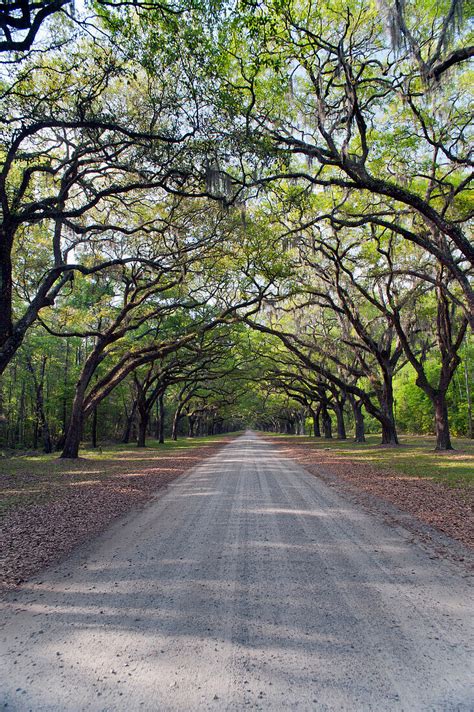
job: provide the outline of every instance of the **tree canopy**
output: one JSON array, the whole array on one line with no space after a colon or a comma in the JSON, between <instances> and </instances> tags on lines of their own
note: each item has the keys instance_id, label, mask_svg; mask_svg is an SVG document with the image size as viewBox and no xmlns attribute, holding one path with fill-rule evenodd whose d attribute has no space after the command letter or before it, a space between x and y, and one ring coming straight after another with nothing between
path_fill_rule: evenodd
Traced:
<instances>
[{"instance_id":1,"label":"tree canopy","mask_svg":"<svg viewBox=\"0 0 474 712\"><path fill-rule=\"evenodd\" d=\"M57 448L64 457L77 457L82 440L148 440L251 427L363 440L367 429L380 432L383 444L396 446L403 432L434 432L437 450L451 449L451 433L472 435L472 380L474 311L472 217L472 15L468 1L334 2L303 0L129 0L0 2L0 444L6 448Z\"/></svg>"}]
</instances>

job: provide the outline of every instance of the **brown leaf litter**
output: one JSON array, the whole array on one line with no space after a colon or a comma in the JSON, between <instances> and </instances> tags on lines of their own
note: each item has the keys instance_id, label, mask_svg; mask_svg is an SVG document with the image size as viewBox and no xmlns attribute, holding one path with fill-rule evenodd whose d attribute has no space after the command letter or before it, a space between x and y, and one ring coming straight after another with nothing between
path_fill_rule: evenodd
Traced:
<instances>
[{"instance_id":1,"label":"brown leaf litter","mask_svg":"<svg viewBox=\"0 0 474 712\"><path fill-rule=\"evenodd\" d=\"M51 464L64 468L66 474L44 483L30 473L25 473L21 478L22 486L28 481L30 496L29 503L22 504L10 510L0 521L0 590L15 587L46 566L61 559L79 545L84 543L103 531L111 521L135 507L144 505L154 494L191 468L199 464L229 442L230 438L222 438L214 444L186 448L182 451L171 451L152 459L149 451L131 461L120 462L119 454L115 460L101 462L101 477L78 478L80 463L72 464L72 472L66 472L71 465L64 461ZM4 474L1 479L2 490L7 491L8 479ZM31 504L31 491L37 499ZM84 460L86 466L91 467L90 462Z\"/></svg>"}]
</instances>

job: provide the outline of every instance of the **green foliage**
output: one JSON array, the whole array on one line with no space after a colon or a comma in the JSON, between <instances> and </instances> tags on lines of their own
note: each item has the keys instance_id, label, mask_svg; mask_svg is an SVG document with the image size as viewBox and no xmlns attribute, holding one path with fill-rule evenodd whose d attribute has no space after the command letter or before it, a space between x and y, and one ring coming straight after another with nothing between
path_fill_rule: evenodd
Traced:
<instances>
[{"instance_id":1,"label":"green foliage","mask_svg":"<svg viewBox=\"0 0 474 712\"><path fill-rule=\"evenodd\" d=\"M432 434L434 430L433 410L430 400L422 390L415 385L416 376L412 368L407 366L399 373L394 382L394 387L396 406L396 417L402 431L407 433L420 434ZM468 403L466 387L464 359L467 365L467 377L470 382L468 385L472 393L474 385L472 366L474 359L474 352L472 348L463 350L463 359L448 390L447 398L451 430L455 436L462 437L469 433L468 410ZM435 359L431 357L425 367L430 380L435 380L439 370L439 365Z\"/></svg>"},{"instance_id":2,"label":"green foliage","mask_svg":"<svg viewBox=\"0 0 474 712\"><path fill-rule=\"evenodd\" d=\"M456 436L468 433L474 353L464 334L469 280L466 238L473 207L468 178L473 71L462 61L441 72L440 68L453 51L472 42L470 25L447 0L393 3L288 0L181 0L159 3L106 3L90 0L73 20L62 12L43 26L37 51L15 56L0 77L3 234L11 238L13 297L6 341L17 328L21 345L0 383L0 445L7 448L40 448L42 438L39 399L55 444L67 428L77 384L94 354L98 357L85 388L85 402L93 394L98 439L119 440L137 399L137 387L149 376L164 380L166 435L181 404L188 426L196 418L199 432L247 425L292 431L311 424L310 411L324 402L335 428L335 405L342 399L346 421L354 425L347 394L363 399L366 430L378 432L388 384L393 385L395 420L402 432L433 433L433 393L446 383L450 425ZM88 409L83 436L92 437L92 411ZM148 434L159 418L153 410Z\"/></svg>"}]
</instances>

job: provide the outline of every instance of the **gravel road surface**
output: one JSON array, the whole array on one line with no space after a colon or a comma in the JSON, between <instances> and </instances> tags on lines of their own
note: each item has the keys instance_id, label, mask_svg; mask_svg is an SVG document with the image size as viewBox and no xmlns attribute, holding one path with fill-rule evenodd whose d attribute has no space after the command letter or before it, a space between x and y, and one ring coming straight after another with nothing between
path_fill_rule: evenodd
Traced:
<instances>
[{"instance_id":1,"label":"gravel road surface","mask_svg":"<svg viewBox=\"0 0 474 712\"><path fill-rule=\"evenodd\" d=\"M0 628L0 706L7 710L113 712L199 710L334 710L363 711L474 710L474 698L469 583L463 564L439 560L412 540L414 536L358 509L352 502L293 462L280 457L272 446L248 432L172 485L144 509L116 522L102 537L3 600Z\"/></svg>"}]
</instances>

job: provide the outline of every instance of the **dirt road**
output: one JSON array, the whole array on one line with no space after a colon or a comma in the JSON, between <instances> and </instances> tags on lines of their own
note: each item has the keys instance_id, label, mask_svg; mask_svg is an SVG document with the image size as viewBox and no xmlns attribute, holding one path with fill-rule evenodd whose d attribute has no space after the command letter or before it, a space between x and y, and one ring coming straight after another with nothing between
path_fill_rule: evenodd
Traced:
<instances>
[{"instance_id":1,"label":"dirt road","mask_svg":"<svg viewBox=\"0 0 474 712\"><path fill-rule=\"evenodd\" d=\"M402 529L394 529L361 510L293 462L279 458L274 448L248 432L175 484L143 511L113 525L103 537L2 603L0 638L0 700L6 710L59 711L210 710L403 710L472 710L474 706L472 651L473 632L469 622L469 581L460 564L433 559Z\"/></svg>"}]
</instances>

